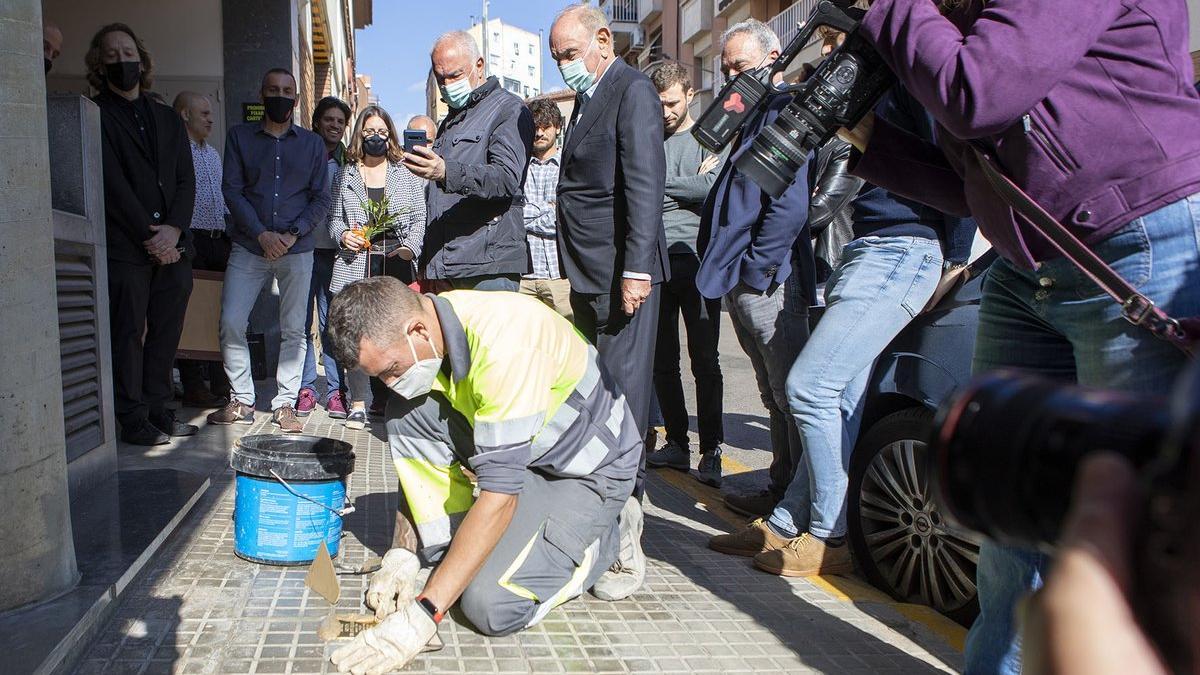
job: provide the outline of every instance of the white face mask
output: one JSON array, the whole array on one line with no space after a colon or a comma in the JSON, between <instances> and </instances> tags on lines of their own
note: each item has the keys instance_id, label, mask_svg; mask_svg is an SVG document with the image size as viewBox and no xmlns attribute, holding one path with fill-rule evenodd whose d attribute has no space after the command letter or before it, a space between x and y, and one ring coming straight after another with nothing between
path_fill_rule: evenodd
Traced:
<instances>
[{"instance_id":1,"label":"white face mask","mask_svg":"<svg viewBox=\"0 0 1200 675\"><path fill-rule=\"evenodd\" d=\"M387 386L398 395L406 399L412 399L429 393L443 364L443 356L439 354L436 346L431 340L429 343L435 354L434 358L418 360L412 339L406 328L406 336L414 361L414 365Z\"/></svg>"},{"instance_id":2,"label":"white face mask","mask_svg":"<svg viewBox=\"0 0 1200 675\"><path fill-rule=\"evenodd\" d=\"M592 49L597 44L594 37L586 50L576 59L560 66L560 71L566 85L570 88L580 93L585 92L591 87L595 80L595 75L587 69L584 61Z\"/></svg>"}]
</instances>

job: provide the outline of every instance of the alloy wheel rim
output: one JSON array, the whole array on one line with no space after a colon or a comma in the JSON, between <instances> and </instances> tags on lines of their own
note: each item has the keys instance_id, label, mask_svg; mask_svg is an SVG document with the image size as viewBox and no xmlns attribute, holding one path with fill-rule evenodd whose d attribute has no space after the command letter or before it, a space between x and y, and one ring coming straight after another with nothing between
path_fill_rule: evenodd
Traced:
<instances>
[{"instance_id":1,"label":"alloy wheel rim","mask_svg":"<svg viewBox=\"0 0 1200 675\"><path fill-rule=\"evenodd\" d=\"M924 470L925 443L910 439L892 442L875 455L863 479L860 495L860 525L872 559L894 594L908 601L924 604L944 613L956 611L971 603L976 595L974 568L978 564L979 540L974 536L949 527L933 501Z\"/></svg>"}]
</instances>

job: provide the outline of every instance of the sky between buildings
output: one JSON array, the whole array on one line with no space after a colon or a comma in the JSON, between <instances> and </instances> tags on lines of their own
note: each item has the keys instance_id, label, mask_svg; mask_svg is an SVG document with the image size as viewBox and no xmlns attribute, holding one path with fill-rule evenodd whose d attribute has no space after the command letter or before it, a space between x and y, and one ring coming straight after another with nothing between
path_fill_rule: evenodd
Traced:
<instances>
[{"instance_id":1,"label":"sky between buildings","mask_svg":"<svg viewBox=\"0 0 1200 675\"><path fill-rule=\"evenodd\" d=\"M357 72L371 76L373 92L400 125L412 115L425 113L425 84L429 66L429 51L435 38L444 32L469 28L473 15L478 23L482 13L482 0L377 0L374 4L372 26L357 32ZM565 88L561 76L547 46L550 25L556 13L568 4L568 0L490 0L489 19L500 19L505 23L537 34L540 28L543 32L542 91L548 92Z\"/></svg>"}]
</instances>

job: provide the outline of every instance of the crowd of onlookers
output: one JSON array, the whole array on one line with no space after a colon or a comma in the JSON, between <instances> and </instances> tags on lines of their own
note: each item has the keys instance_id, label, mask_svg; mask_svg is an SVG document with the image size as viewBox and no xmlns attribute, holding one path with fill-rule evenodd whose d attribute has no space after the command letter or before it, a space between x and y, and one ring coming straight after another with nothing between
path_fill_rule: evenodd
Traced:
<instances>
[{"instance_id":1,"label":"crowd of onlookers","mask_svg":"<svg viewBox=\"0 0 1200 675\"><path fill-rule=\"evenodd\" d=\"M225 272L219 326L222 363L178 362L185 404L214 408L209 424L251 423L257 403L245 328L263 287L278 283L280 342L271 420L285 432L299 432L317 405L355 429L383 411L388 388L320 351L325 383L318 390L317 345L332 295L359 278L389 274L430 293L462 288L532 294L570 320L595 347L647 439L646 465L689 470L709 485L721 485L722 381L717 347L723 307L751 364L769 421L772 461L765 491L725 497L729 507L753 518L743 529L710 540L717 551L750 557L765 572L793 576L850 571L846 516L847 470L871 365L877 356L965 267L978 224L1001 255L985 282L975 369L1015 367L1135 389L1160 388L1181 365L1178 355L1135 332L1091 285L1023 227L985 186L965 140L1003 138L997 156L1033 196L1155 301L1184 316L1200 314L1193 278L1175 270L1196 272L1195 223L1200 214L1200 139L1176 118L1194 120L1200 101L1180 76L1175 33L1162 51L1142 59L1140 39L1108 30L1113 17L1080 1L1056 3L1090 28L1052 33L1033 9L1011 9L1008 23L1071 56L1052 63L1010 51L1038 43L1015 40L962 42L981 12L972 2L916 3L891 0L892 13L874 8L863 26L900 80L863 125L821 148L780 198L770 197L733 163L793 98L775 94L724 153L713 155L692 137L692 73L668 61L645 76L617 57L603 13L584 7L549 35L551 51L576 97L569 118L548 98L523 102L487 76L475 41L463 31L442 35L431 49L432 72L450 112L441 122L413 117L407 128L424 130L428 143L404 147L402 131L378 105L355 112L335 97L319 100L311 120L296 120L297 80L283 68L264 73L260 92L265 118L229 128L220 154L211 142L212 102L197 93L181 92L171 108L153 100L151 56L129 26L111 23L93 36L85 63L101 114L115 403L123 441L152 446L198 430L173 416L172 371L195 269ZM1020 662L1012 612L1019 594L1040 584L1045 556L985 542L980 561L981 616L968 643L968 668L980 672L1011 671ZM781 53L779 38L764 24L748 19L722 35L720 68L727 78L771 64ZM698 462L694 465L680 371L680 315L696 386ZM1160 93L1121 99L1123 81L1146 81L1145 74L1113 75L1093 61L1121 69L1131 62L1163 76ZM385 236L369 241L362 229L383 210L395 224ZM46 27L47 70L61 47L61 33ZM666 438L659 446L651 411L660 415ZM826 306L810 332L809 307ZM844 36L825 32L826 54ZM937 19L918 41L908 33Z\"/></svg>"}]
</instances>

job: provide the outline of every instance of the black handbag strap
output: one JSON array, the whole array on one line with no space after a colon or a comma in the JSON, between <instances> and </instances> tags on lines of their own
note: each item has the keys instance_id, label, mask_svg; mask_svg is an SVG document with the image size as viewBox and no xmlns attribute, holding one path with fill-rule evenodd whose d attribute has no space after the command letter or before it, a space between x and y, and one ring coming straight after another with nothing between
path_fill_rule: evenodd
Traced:
<instances>
[{"instance_id":1,"label":"black handbag strap","mask_svg":"<svg viewBox=\"0 0 1200 675\"><path fill-rule=\"evenodd\" d=\"M1196 336L1190 335L1180 321L1171 317L1149 298L1138 291L1051 215L1047 212L1001 171L994 158L986 151L973 144L972 148L982 171L992 188L1011 208L1031 225L1060 253L1121 306L1122 316L1131 323L1146 329L1156 336L1171 343L1190 356L1194 356Z\"/></svg>"}]
</instances>

